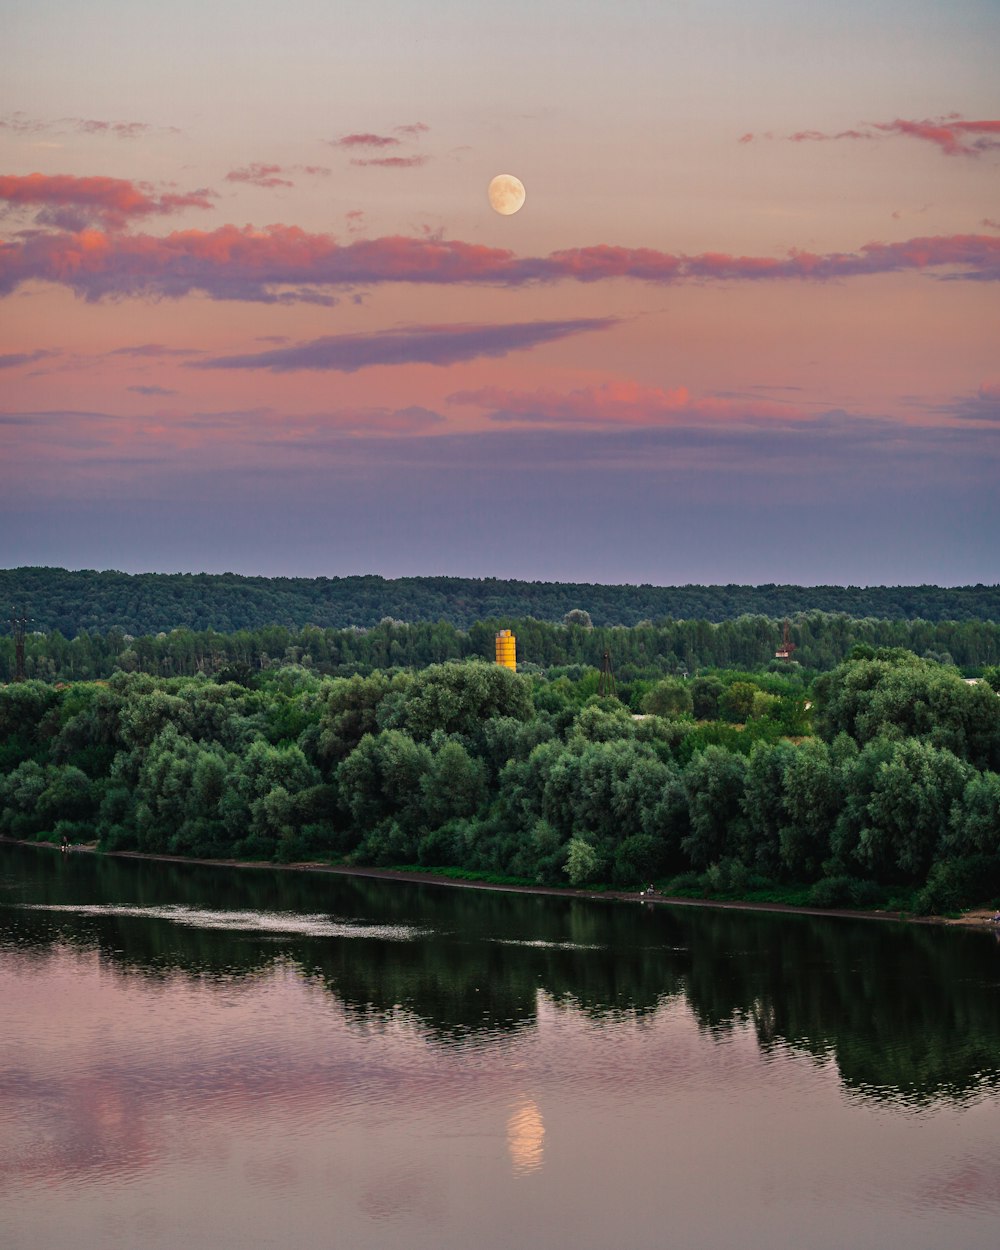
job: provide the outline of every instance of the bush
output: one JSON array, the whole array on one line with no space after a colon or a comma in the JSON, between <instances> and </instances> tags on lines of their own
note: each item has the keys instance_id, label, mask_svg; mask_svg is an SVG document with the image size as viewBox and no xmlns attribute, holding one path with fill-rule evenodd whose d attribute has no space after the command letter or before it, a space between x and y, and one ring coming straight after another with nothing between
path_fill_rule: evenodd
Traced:
<instances>
[{"instance_id":1,"label":"bush","mask_svg":"<svg viewBox=\"0 0 1000 1250\"><path fill-rule=\"evenodd\" d=\"M701 898L705 893L701 874L694 872L686 872L672 878L665 884L663 893L668 896Z\"/></svg>"},{"instance_id":2,"label":"bush","mask_svg":"<svg viewBox=\"0 0 1000 1250\"><path fill-rule=\"evenodd\" d=\"M709 866L702 879L703 884L711 893L732 893L738 895L745 894L750 885L750 873L745 864L738 858L725 858Z\"/></svg>"},{"instance_id":3,"label":"bush","mask_svg":"<svg viewBox=\"0 0 1000 1250\"><path fill-rule=\"evenodd\" d=\"M853 881L851 895L853 906L860 908L873 908L878 907L885 902L885 894L882 888L874 881L866 879Z\"/></svg>"},{"instance_id":4,"label":"bush","mask_svg":"<svg viewBox=\"0 0 1000 1250\"><path fill-rule=\"evenodd\" d=\"M964 858L941 861L932 867L925 886L916 895L914 909L920 914L938 914L955 911L994 899L1000 892L1000 856L977 855Z\"/></svg>"},{"instance_id":5,"label":"bush","mask_svg":"<svg viewBox=\"0 0 1000 1250\"><path fill-rule=\"evenodd\" d=\"M662 839L646 834L637 834L625 839L618 848L614 856L613 877L615 884L627 887L639 883L644 885L657 876L664 863L665 844Z\"/></svg>"},{"instance_id":6,"label":"bush","mask_svg":"<svg viewBox=\"0 0 1000 1250\"><path fill-rule=\"evenodd\" d=\"M822 908L870 908L878 906L884 899L884 893L875 881L859 879L846 875L837 875L824 878L817 882L810 888L808 898L809 905Z\"/></svg>"},{"instance_id":7,"label":"bush","mask_svg":"<svg viewBox=\"0 0 1000 1250\"><path fill-rule=\"evenodd\" d=\"M847 875L822 878L809 889L809 902L811 906L822 908L834 908L847 907L851 905L851 889L854 880Z\"/></svg>"}]
</instances>

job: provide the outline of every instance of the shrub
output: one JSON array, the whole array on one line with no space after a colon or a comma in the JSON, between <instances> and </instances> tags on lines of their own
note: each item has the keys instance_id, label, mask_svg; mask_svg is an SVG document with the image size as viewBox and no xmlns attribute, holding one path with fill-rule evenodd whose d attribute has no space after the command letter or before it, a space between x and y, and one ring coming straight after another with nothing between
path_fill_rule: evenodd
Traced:
<instances>
[{"instance_id":1,"label":"shrub","mask_svg":"<svg viewBox=\"0 0 1000 1250\"><path fill-rule=\"evenodd\" d=\"M723 893L744 894L750 886L750 873L745 864L738 858L725 858L709 866L702 879L703 885L713 893Z\"/></svg>"},{"instance_id":2,"label":"shrub","mask_svg":"<svg viewBox=\"0 0 1000 1250\"><path fill-rule=\"evenodd\" d=\"M874 908L884 901L884 893L876 882L865 879L859 879L846 875L834 875L820 880L810 888L808 896L808 905L823 908Z\"/></svg>"},{"instance_id":3,"label":"shrub","mask_svg":"<svg viewBox=\"0 0 1000 1250\"><path fill-rule=\"evenodd\" d=\"M919 914L937 914L954 911L990 900L1000 894L1000 856L977 855L964 858L941 861L932 867L925 886L916 895L914 907Z\"/></svg>"}]
</instances>

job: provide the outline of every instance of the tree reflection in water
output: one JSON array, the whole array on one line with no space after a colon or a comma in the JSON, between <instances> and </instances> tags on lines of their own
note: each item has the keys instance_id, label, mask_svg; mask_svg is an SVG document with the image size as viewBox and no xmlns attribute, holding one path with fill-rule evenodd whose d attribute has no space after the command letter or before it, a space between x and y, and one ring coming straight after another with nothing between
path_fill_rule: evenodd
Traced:
<instances>
[{"instance_id":1,"label":"tree reflection in water","mask_svg":"<svg viewBox=\"0 0 1000 1250\"><path fill-rule=\"evenodd\" d=\"M334 996L359 1026L407 1016L434 1045L449 1046L535 1027L539 992L596 1020L620 1013L649 1016L682 999L703 1029L718 1037L750 1024L763 1055L787 1047L835 1062L844 1086L861 1097L913 1103L964 1099L1000 1082L1000 948L987 934L902 924L692 908L647 907L262 869L245 870L50 852L7 845L0 848L0 942L43 955L57 943L96 948L111 968L146 978L236 979L257 976L283 962ZM528 1097L511 1111L507 1143L515 1171L529 1171L540 1160L544 1130L538 1110ZM196 919L179 924L164 909L187 909ZM314 933L293 918L335 925ZM220 913L231 914L225 926L211 922Z\"/></svg>"}]
</instances>

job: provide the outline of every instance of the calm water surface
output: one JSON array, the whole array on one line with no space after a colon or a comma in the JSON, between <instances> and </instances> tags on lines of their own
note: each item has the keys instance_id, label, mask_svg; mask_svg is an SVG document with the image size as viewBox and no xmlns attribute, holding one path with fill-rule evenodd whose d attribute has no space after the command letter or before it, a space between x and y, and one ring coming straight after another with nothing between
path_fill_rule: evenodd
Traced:
<instances>
[{"instance_id":1,"label":"calm water surface","mask_svg":"<svg viewBox=\"0 0 1000 1250\"><path fill-rule=\"evenodd\" d=\"M378 1247L629 1247L980 1247L1000 1234L1000 947L991 935L877 923L551 899L312 875L140 862L0 846L0 1243L9 1250Z\"/></svg>"}]
</instances>

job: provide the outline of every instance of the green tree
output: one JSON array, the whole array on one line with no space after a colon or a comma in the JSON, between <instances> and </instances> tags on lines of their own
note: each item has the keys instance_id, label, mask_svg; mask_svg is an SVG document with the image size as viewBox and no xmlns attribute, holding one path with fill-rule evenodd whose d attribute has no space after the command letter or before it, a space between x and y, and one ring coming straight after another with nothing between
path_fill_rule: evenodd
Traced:
<instances>
[{"instance_id":1,"label":"green tree","mask_svg":"<svg viewBox=\"0 0 1000 1250\"><path fill-rule=\"evenodd\" d=\"M857 854L864 865L880 876L915 882L924 880L947 829L953 805L960 800L974 770L950 752L913 739L894 744L890 757L879 766L867 806L868 824L860 833Z\"/></svg>"},{"instance_id":2,"label":"green tree","mask_svg":"<svg viewBox=\"0 0 1000 1250\"><path fill-rule=\"evenodd\" d=\"M563 617L563 624L566 626L577 626L588 630L593 628L593 623L589 611L577 608L567 611Z\"/></svg>"},{"instance_id":3,"label":"green tree","mask_svg":"<svg viewBox=\"0 0 1000 1250\"><path fill-rule=\"evenodd\" d=\"M575 837L569 841L564 870L572 886L576 887L596 878L600 870L600 859L593 846L582 838Z\"/></svg>"},{"instance_id":4,"label":"green tree","mask_svg":"<svg viewBox=\"0 0 1000 1250\"><path fill-rule=\"evenodd\" d=\"M713 676L701 676L693 679L690 684L693 716L700 720L713 720L718 718L720 714L719 706L725 687L722 681Z\"/></svg>"},{"instance_id":5,"label":"green tree","mask_svg":"<svg viewBox=\"0 0 1000 1250\"><path fill-rule=\"evenodd\" d=\"M747 834L742 856L748 865L752 865L768 877L778 877L782 867L781 836L786 819L785 794L785 776L794 749L787 743L768 744L759 741L752 749L748 760L744 782L743 808Z\"/></svg>"},{"instance_id":6,"label":"green tree","mask_svg":"<svg viewBox=\"0 0 1000 1250\"><path fill-rule=\"evenodd\" d=\"M752 682L736 681L727 688L720 699L719 707L720 715L725 719L733 723L745 723L752 715L754 699L759 692L759 687Z\"/></svg>"},{"instance_id":7,"label":"green tree","mask_svg":"<svg viewBox=\"0 0 1000 1250\"><path fill-rule=\"evenodd\" d=\"M384 700L377 713L380 728L404 730L416 741L427 741L436 730L451 735L461 735L471 742L480 738L484 722L495 717L510 717L522 721L530 720L533 711L530 682L500 665L478 662L432 665L416 674L395 698Z\"/></svg>"},{"instance_id":8,"label":"green tree","mask_svg":"<svg viewBox=\"0 0 1000 1250\"><path fill-rule=\"evenodd\" d=\"M689 806L690 832L682 841L682 846L693 868L703 869L725 857L740 853L745 837L745 822L743 807L746 766L745 759L716 746L708 746L692 759L685 772L684 780Z\"/></svg>"},{"instance_id":9,"label":"green tree","mask_svg":"<svg viewBox=\"0 0 1000 1250\"><path fill-rule=\"evenodd\" d=\"M691 690L685 682L672 678L664 678L645 697L642 704L644 712L666 718L675 718L691 714L693 710L693 700Z\"/></svg>"},{"instance_id":10,"label":"green tree","mask_svg":"<svg viewBox=\"0 0 1000 1250\"><path fill-rule=\"evenodd\" d=\"M949 854L963 856L978 854L1000 856L1000 775L991 771L970 776L960 800L952 806L947 836L944 841L944 849Z\"/></svg>"},{"instance_id":11,"label":"green tree","mask_svg":"<svg viewBox=\"0 0 1000 1250\"><path fill-rule=\"evenodd\" d=\"M376 735L365 735L357 747L338 768L337 778L341 801L361 834L390 818L410 824L419 822L424 799L423 780L432 770L432 755L428 747L398 730L387 730Z\"/></svg>"},{"instance_id":12,"label":"green tree","mask_svg":"<svg viewBox=\"0 0 1000 1250\"><path fill-rule=\"evenodd\" d=\"M482 761L472 758L459 741L450 740L445 742L433 757L429 769L420 779L426 818L431 826L440 826L452 819L474 815L486 797L486 769Z\"/></svg>"},{"instance_id":13,"label":"green tree","mask_svg":"<svg viewBox=\"0 0 1000 1250\"><path fill-rule=\"evenodd\" d=\"M800 880L812 880L821 875L821 865L830 853L832 834L840 808L839 779L826 743L812 739L793 749L786 757L783 781L783 798L784 818L779 835L781 861L790 876Z\"/></svg>"}]
</instances>

